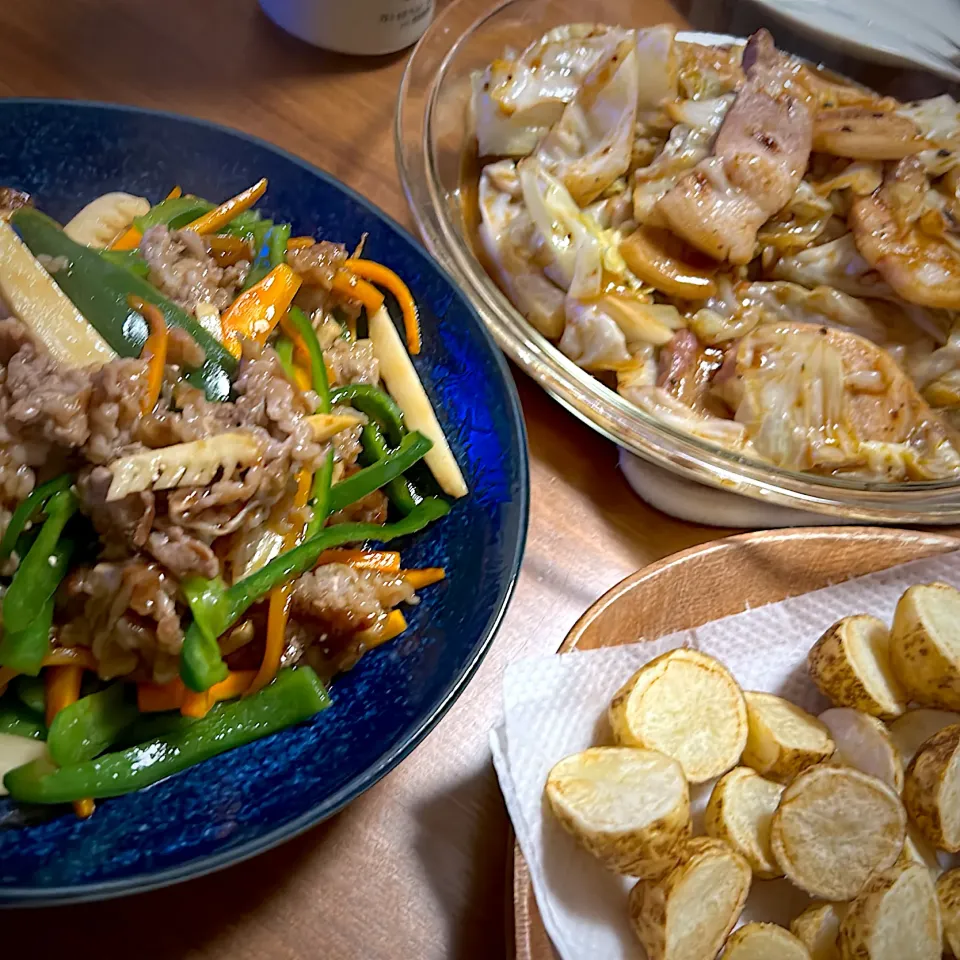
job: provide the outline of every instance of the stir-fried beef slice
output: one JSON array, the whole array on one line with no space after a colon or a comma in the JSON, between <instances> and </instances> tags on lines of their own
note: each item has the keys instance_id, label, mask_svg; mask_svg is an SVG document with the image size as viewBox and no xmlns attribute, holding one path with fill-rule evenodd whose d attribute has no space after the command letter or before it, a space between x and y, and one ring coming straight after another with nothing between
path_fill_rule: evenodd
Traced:
<instances>
[{"instance_id":1,"label":"stir-fried beef slice","mask_svg":"<svg viewBox=\"0 0 960 960\"><path fill-rule=\"evenodd\" d=\"M365 627L399 604L413 600L414 591L404 579L377 571L358 570L346 564L334 563L321 566L298 579L293 590L293 616L303 621L318 621L327 633L338 635L349 634Z\"/></svg>"},{"instance_id":2,"label":"stir-fried beef slice","mask_svg":"<svg viewBox=\"0 0 960 960\"><path fill-rule=\"evenodd\" d=\"M74 570L63 587L67 616L73 615L60 630L59 639L64 646L89 646L97 659L100 676L106 679L138 673L157 682L167 682L176 676L183 637L179 612L176 607L177 582L157 565L137 557L115 563L106 562Z\"/></svg>"},{"instance_id":3,"label":"stir-fried beef slice","mask_svg":"<svg viewBox=\"0 0 960 960\"><path fill-rule=\"evenodd\" d=\"M244 260L227 267L221 267L207 250L201 238L191 230L171 231L165 226L159 225L146 230L140 245L140 253L150 269L149 279L160 291L187 311L194 312L199 303L208 303L220 310L226 309L234 300L249 268L249 262Z\"/></svg>"}]
</instances>

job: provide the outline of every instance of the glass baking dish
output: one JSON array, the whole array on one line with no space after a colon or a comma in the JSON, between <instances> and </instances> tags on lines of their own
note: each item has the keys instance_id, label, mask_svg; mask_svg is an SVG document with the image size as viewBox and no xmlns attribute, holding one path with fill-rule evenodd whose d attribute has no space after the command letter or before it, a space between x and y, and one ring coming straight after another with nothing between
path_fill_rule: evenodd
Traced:
<instances>
[{"instance_id":1,"label":"glass baking dish","mask_svg":"<svg viewBox=\"0 0 960 960\"><path fill-rule=\"evenodd\" d=\"M463 288L505 353L565 407L614 442L654 464L698 482L771 503L858 521L941 524L960 522L960 481L869 482L789 471L733 453L674 429L644 412L572 362L528 323L496 285L474 253L461 199L463 162L470 144L470 74L501 54L506 47L521 48L554 26L583 20L640 27L678 19L666 2L647 3L641 15L634 0L596 0L587 6L564 0L511 0L481 5L472 0L460 0L445 8L413 51L401 82L395 126L395 145L400 176L411 210L426 246ZM686 33L678 37L710 43L737 42L734 36L712 33Z\"/></svg>"}]
</instances>

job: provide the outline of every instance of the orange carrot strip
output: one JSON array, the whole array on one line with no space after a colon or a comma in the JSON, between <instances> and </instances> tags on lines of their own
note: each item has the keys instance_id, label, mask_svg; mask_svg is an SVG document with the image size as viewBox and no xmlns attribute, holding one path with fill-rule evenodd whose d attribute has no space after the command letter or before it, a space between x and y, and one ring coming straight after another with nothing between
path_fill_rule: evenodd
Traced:
<instances>
[{"instance_id":1,"label":"orange carrot strip","mask_svg":"<svg viewBox=\"0 0 960 960\"><path fill-rule=\"evenodd\" d=\"M297 386L303 391L311 389L310 367L311 363L310 354L302 338L297 330L289 320L289 310L280 318L280 325L284 333L294 343L295 359L299 361L294 364L294 373Z\"/></svg>"},{"instance_id":2,"label":"orange carrot strip","mask_svg":"<svg viewBox=\"0 0 960 960\"><path fill-rule=\"evenodd\" d=\"M206 213L182 228L191 230L201 235L215 232L225 226L239 214L249 209L262 197L266 190L268 181L264 177L251 187Z\"/></svg>"},{"instance_id":3,"label":"orange carrot strip","mask_svg":"<svg viewBox=\"0 0 960 960\"><path fill-rule=\"evenodd\" d=\"M0 667L0 696L5 691L10 681L14 679L18 675L17 671L7 667Z\"/></svg>"},{"instance_id":4,"label":"orange carrot strip","mask_svg":"<svg viewBox=\"0 0 960 960\"><path fill-rule=\"evenodd\" d=\"M77 666L90 671L96 671L98 666L97 660L90 649L85 647L54 647L43 658L42 664L44 667L65 666Z\"/></svg>"},{"instance_id":5,"label":"orange carrot strip","mask_svg":"<svg viewBox=\"0 0 960 960\"><path fill-rule=\"evenodd\" d=\"M233 699L246 692L255 678L258 671L246 670L244 671L231 671L226 679L214 685L202 693L186 690L180 710L183 716L200 719L206 715L218 701Z\"/></svg>"},{"instance_id":6,"label":"orange carrot strip","mask_svg":"<svg viewBox=\"0 0 960 960\"><path fill-rule=\"evenodd\" d=\"M307 248L314 245L317 242L311 237L305 236L291 237L287 242L286 247L287 251L293 251Z\"/></svg>"},{"instance_id":7,"label":"orange carrot strip","mask_svg":"<svg viewBox=\"0 0 960 960\"><path fill-rule=\"evenodd\" d=\"M347 270L339 270L335 275L331 285L332 290L347 298L360 302L367 312L368 316L372 316L383 304L383 295L371 284Z\"/></svg>"},{"instance_id":8,"label":"orange carrot strip","mask_svg":"<svg viewBox=\"0 0 960 960\"><path fill-rule=\"evenodd\" d=\"M362 643L368 650L394 639L406 629L408 625L402 613L395 609L368 628L357 633L354 639Z\"/></svg>"},{"instance_id":9,"label":"orange carrot strip","mask_svg":"<svg viewBox=\"0 0 960 960\"><path fill-rule=\"evenodd\" d=\"M274 589L269 596L266 640L263 660L256 676L247 690L248 694L255 693L271 682L278 672L285 643L286 626L289 615L292 586L292 581ZM297 475L297 489L294 500L294 509L303 508L309 499L312 483L312 474L306 470L300 470ZM306 525L301 525L299 530L290 529L285 538L284 549L288 550L295 546L302 536Z\"/></svg>"},{"instance_id":10,"label":"orange carrot strip","mask_svg":"<svg viewBox=\"0 0 960 960\"><path fill-rule=\"evenodd\" d=\"M58 666L47 668L45 675L46 701L46 720L48 727L59 711L77 700L79 695L83 669L78 666Z\"/></svg>"},{"instance_id":11,"label":"orange carrot strip","mask_svg":"<svg viewBox=\"0 0 960 960\"><path fill-rule=\"evenodd\" d=\"M109 249L119 251L134 250L138 248L142 238L142 232L136 227L132 225L110 244Z\"/></svg>"},{"instance_id":12,"label":"orange carrot strip","mask_svg":"<svg viewBox=\"0 0 960 960\"><path fill-rule=\"evenodd\" d=\"M421 340L418 309L410 290L395 272L383 265L373 261L361 259L348 259L345 263L345 268L355 275L387 289L396 299L401 309L405 328L408 349L411 354L417 355L421 349Z\"/></svg>"},{"instance_id":13,"label":"orange carrot strip","mask_svg":"<svg viewBox=\"0 0 960 960\"><path fill-rule=\"evenodd\" d=\"M142 238L142 233L136 226L131 225L118 237L109 245L109 249L122 251L136 249L139 245ZM169 193L165 199L174 199L182 196L182 190L178 184Z\"/></svg>"},{"instance_id":14,"label":"orange carrot strip","mask_svg":"<svg viewBox=\"0 0 960 960\"><path fill-rule=\"evenodd\" d=\"M368 569L394 573L400 571L400 552L381 550L338 549L329 549L322 553L316 566L332 563L343 563L361 569Z\"/></svg>"},{"instance_id":15,"label":"orange carrot strip","mask_svg":"<svg viewBox=\"0 0 960 960\"><path fill-rule=\"evenodd\" d=\"M73 703L79 698L83 668L79 666L56 666L47 668L45 675L46 711L46 721L48 728L60 710ZM88 797L74 802L73 806L77 816L84 819L92 815L94 808L94 801Z\"/></svg>"},{"instance_id":16,"label":"orange carrot strip","mask_svg":"<svg viewBox=\"0 0 960 960\"><path fill-rule=\"evenodd\" d=\"M268 273L264 278L237 297L221 318L225 347L238 359L241 353L240 338L243 337L264 344L290 306L295 295L301 284L301 279L285 264L280 264Z\"/></svg>"},{"instance_id":17,"label":"orange carrot strip","mask_svg":"<svg viewBox=\"0 0 960 960\"><path fill-rule=\"evenodd\" d=\"M159 684L144 682L137 684L137 705L140 713L160 712L181 709L187 689L180 678L177 677L165 684Z\"/></svg>"},{"instance_id":18,"label":"orange carrot strip","mask_svg":"<svg viewBox=\"0 0 960 960\"><path fill-rule=\"evenodd\" d=\"M416 591L445 579L445 572L444 568L423 568L421 569L400 570L398 575L405 579Z\"/></svg>"},{"instance_id":19,"label":"orange carrot strip","mask_svg":"<svg viewBox=\"0 0 960 960\"><path fill-rule=\"evenodd\" d=\"M128 305L142 315L149 324L150 332L140 357L148 363L147 391L141 402L141 412L145 414L150 413L158 402L162 386L166 362L168 341L168 329L162 313L158 307L133 294L127 296Z\"/></svg>"}]
</instances>

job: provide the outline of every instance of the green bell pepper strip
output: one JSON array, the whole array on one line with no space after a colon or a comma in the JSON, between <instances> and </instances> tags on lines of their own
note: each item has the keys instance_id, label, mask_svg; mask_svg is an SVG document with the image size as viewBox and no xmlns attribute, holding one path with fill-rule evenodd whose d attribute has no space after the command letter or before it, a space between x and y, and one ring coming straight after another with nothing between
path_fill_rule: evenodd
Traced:
<instances>
[{"instance_id":1,"label":"green bell pepper strip","mask_svg":"<svg viewBox=\"0 0 960 960\"><path fill-rule=\"evenodd\" d=\"M66 523L78 509L77 499L70 490L55 492L46 505L47 516L36 539L22 560L3 599L2 607L4 630L15 633L25 629L39 614L44 603L52 597L67 571L70 557L70 542L65 540L60 550L58 545Z\"/></svg>"},{"instance_id":2,"label":"green bell pepper strip","mask_svg":"<svg viewBox=\"0 0 960 960\"><path fill-rule=\"evenodd\" d=\"M101 257L109 262L126 269L143 278L149 277L149 266L136 250L126 250L120 251L105 249L99 251Z\"/></svg>"},{"instance_id":3,"label":"green bell pepper strip","mask_svg":"<svg viewBox=\"0 0 960 960\"><path fill-rule=\"evenodd\" d=\"M73 242L52 219L34 209L25 207L16 211L11 220L32 253L66 258L70 266L54 273L53 278L67 296L117 353L125 357L139 357L148 336L147 321L128 305L127 298L131 293L153 304L161 310L168 325L183 328L205 352L205 361L201 368L192 372L187 379L204 390L210 400L226 400L230 393L230 379L237 369L237 361L222 345L190 315L161 295L157 288L128 270L104 259L98 251Z\"/></svg>"},{"instance_id":4,"label":"green bell pepper strip","mask_svg":"<svg viewBox=\"0 0 960 960\"><path fill-rule=\"evenodd\" d=\"M47 737L48 748L53 761L61 767L92 759L114 744L124 729L137 718L138 712L135 702L129 695L130 689L127 685L117 682L98 692L82 697L59 711L50 726Z\"/></svg>"},{"instance_id":5,"label":"green bell pepper strip","mask_svg":"<svg viewBox=\"0 0 960 960\"><path fill-rule=\"evenodd\" d=\"M7 630L0 641L0 665L15 670L19 673L35 676L40 672L43 659L50 650L50 634L53 623L54 609L54 601L52 597L43 604L35 618L23 629L15 632ZM69 551L65 556L69 563Z\"/></svg>"},{"instance_id":6,"label":"green bell pepper strip","mask_svg":"<svg viewBox=\"0 0 960 960\"><path fill-rule=\"evenodd\" d=\"M39 486L23 501L16 508L0 542L0 560L6 559L14 550L17 540L28 524L38 516L49 499L56 493L70 489L74 479L72 474L63 474Z\"/></svg>"},{"instance_id":7,"label":"green bell pepper strip","mask_svg":"<svg viewBox=\"0 0 960 960\"><path fill-rule=\"evenodd\" d=\"M153 226L164 225L173 230L183 227L213 209L214 205L208 201L194 196L189 195L166 199L151 207L147 213L134 219L133 223L135 227L144 233Z\"/></svg>"},{"instance_id":8,"label":"green bell pepper strip","mask_svg":"<svg viewBox=\"0 0 960 960\"><path fill-rule=\"evenodd\" d=\"M14 800L29 803L52 804L68 802L86 797L105 798L119 796L142 788L212 757L307 720L330 705L329 696L312 668L302 668L282 671L273 683L247 698L222 704L202 719L181 730L125 750L103 755L96 759L58 767L48 758L40 758L8 772L3 783Z\"/></svg>"},{"instance_id":9,"label":"green bell pepper strip","mask_svg":"<svg viewBox=\"0 0 960 960\"><path fill-rule=\"evenodd\" d=\"M321 348L311 321L299 307L293 305L288 312L288 320L306 347L310 360L310 376L312 389L318 396L318 413L329 413L331 409L331 395L325 362ZM306 537L313 537L322 530L330 513L330 500L334 461L334 454L332 449L314 475L310 503L312 510L312 516L307 528Z\"/></svg>"},{"instance_id":10,"label":"green bell pepper strip","mask_svg":"<svg viewBox=\"0 0 960 960\"><path fill-rule=\"evenodd\" d=\"M384 542L418 532L434 521L446 515L451 507L446 501L430 497L423 500L409 515L394 523L381 526L374 524L346 523L332 526L272 560L249 576L228 587L212 587L215 609L208 615L201 613L201 617L221 633L233 626L251 606L275 588L296 578L312 568L325 550L348 543L359 543L370 540ZM192 606L195 620L187 629L181 653L180 675L186 687L201 693L226 677L227 669L222 660L216 637L201 629L197 621L198 611ZM228 616L222 616L225 607Z\"/></svg>"},{"instance_id":11,"label":"green bell pepper strip","mask_svg":"<svg viewBox=\"0 0 960 960\"><path fill-rule=\"evenodd\" d=\"M257 249L256 255L243 285L243 290L248 289L260 281L273 269L286 261L286 244L290 237L291 229L290 224L278 224L269 228L264 238Z\"/></svg>"},{"instance_id":12,"label":"green bell pepper strip","mask_svg":"<svg viewBox=\"0 0 960 960\"><path fill-rule=\"evenodd\" d=\"M399 446L406 432L402 411L393 399L378 387L368 384L348 384L335 388L331 393L331 401L333 405L344 403L350 404L377 422L389 442L394 446Z\"/></svg>"},{"instance_id":13,"label":"green bell pepper strip","mask_svg":"<svg viewBox=\"0 0 960 960\"><path fill-rule=\"evenodd\" d=\"M222 578L206 579L195 574L181 579L181 589L190 607L194 620L194 626L198 628L204 636L215 642L230 625L231 602L227 594L227 587Z\"/></svg>"},{"instance_id":14,"label":"green bell pepper strip","mask_svg":"<svg viewBox=\"0 0 960 960\"><path fill-rule=\"evenodd\" d=\"M4 697L0 702L0 733L15 735L37 740L45 740L47 735L47 729L41 717L14 698Z\"/></svg>"},{"instance_id":15,"label":"green bell pepper strip","mask_svg":"<svg viewBox=\"0 0 960 960\"><path fill-rule=\"evenodd\" d=\"M332 399L322 350L311 322L304 312L298 306L291 306L288 315L288 320L302 340L310 357L310 377L312 390L318 395L319 403L317 413L329 413L332 405Z\"/></svg>"},{"instance_id":16,"label":"green bell pepper strip","mask_svg":"<svg viewBox=\"0 0 960 960\"><path fill-rule=\"evenodd\" d=\"M413 432L404 437L399 446L384 457L338 483L331 488L329 509L334 513L354 503L398 477L424 457L433 445L431 440L418 432Z\"/></svg>"},{"instance_id":17,"label":"green bell pepper strip","mask_svg":"<svg viewBox=\"0 0 960 960\"><path fill-rule=\"evenodd\" d=\"M133 723L121 732L116 742L118 747L123 748L174 734L179 734L188 727L197 722L197 718L185 717L177 711L153 713L140 715Z\"/></svg>"},{"instance_id":18,"label":"green bell pepper strip","mask_svg":"<svg viewBox=\"0 0 960 960\"><path fill-rule=\"evenodd\" d=\"M322 531L330 514L330 510L334 456L332 450L315 473L313 479L310 504L312 511L312 515L306 530L305 539L312 538Z\"/></svg>"},{"instance_id":19,"label":"green bell pepper strip","mask_svg":"<svg viewBox=\"0 0 960 960\"><path fill-rule=\"evenodd\" d=\"M403 515L408 515L423 498L411 481L401 475L386 483L385 489L390 500ZM369 464L378 462L388 457L391 452L377 422L372 420L363 427L361 438L365 461Z\"/></svg>"},{"instance_id":20,"label":"green bell pepper strip","mask_svg":"<svg viewBox=\"0 0 960 960\"><path fill-rule=\"evenodd\" d=\"M274 348L285 374L292 383L296 384L296 373L293 360L294 346L292 341L281 335L274 344Z\"/></svg>"},{"instance_id":21,"label":"green bell pepper strip","mask_svg":"<svg viewBox=\"0 0 960 960\"><path fill-rule=\"evenodd\" d=\"M11 686L15 694L22 704L40 718L45 717L45 704L46 698L44 681L36 677L26 676L17 676Z\"/></svg>"},{"instance_id":22,"label":"green bell pepper strip","mask_svg":"<svg viewBox=\"0 0 960 960\"><path fill-rule=\"evenodd\" d=\"M273 221L262 217L259 211L251 209L241 213L216 233L227 234L244 238L253 235L255 242L255 249L259 249L268 231L273 225Z\"/></svg>"}]
</instances>

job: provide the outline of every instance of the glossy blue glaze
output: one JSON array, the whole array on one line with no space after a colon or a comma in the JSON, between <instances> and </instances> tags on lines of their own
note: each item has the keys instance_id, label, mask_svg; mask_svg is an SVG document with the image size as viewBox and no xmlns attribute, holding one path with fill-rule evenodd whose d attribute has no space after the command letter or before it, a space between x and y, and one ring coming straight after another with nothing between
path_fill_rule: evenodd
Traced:
<instances>
[{"instance_id":1,"label":"glossy blue glaze","mask_svg":"<svg viewBox=\"0 0 960 960\"><path fill-rule=\"evenodd\" d=\"M246 858L297 834L336 812L394 767L421 740L461 692L491 642L515 583L527 529L528 479L524 427L513 382L499 351L467 302L448 277L406 232L340 183L305 162L261 141L203 122L127 108L68 102L0 100L0 184L28 191L41 209L63 222L84 204L105 191L122 190L159 200L174 186L215 200L228 197L266 175L271 185L259 209L274 218L293 222L293 234L311 234L352 245L368 233L365 255L391 266L406 280L420 305L424 348L415 361L472 491L446 518L403 547L405 565L447 567L448 580L422 592L422 603L407 613L411 628L396 641L372 652L332 686L333 707L309 723L214 759L137 794L99 803L95 817L81 823L69 811L45 823L0 831L0 904L58 902L115 896L178 881ZM0 823L23 815L1 800Z\"/></svg>"}]
</instances>

